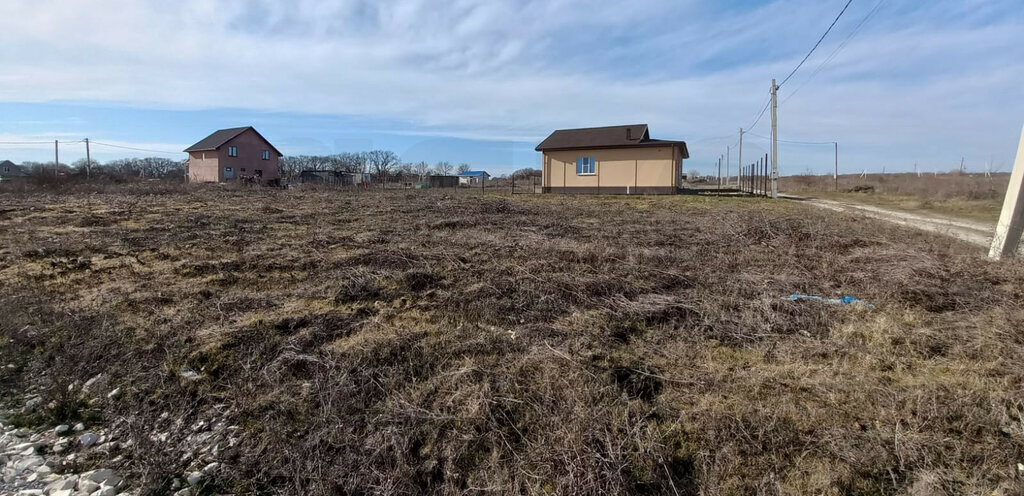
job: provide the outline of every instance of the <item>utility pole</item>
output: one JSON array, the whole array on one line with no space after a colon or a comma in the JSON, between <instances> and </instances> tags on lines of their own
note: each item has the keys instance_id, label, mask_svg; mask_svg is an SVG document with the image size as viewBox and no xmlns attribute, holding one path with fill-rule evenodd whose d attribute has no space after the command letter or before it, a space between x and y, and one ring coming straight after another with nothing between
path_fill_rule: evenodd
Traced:
<instances>
[{"instance_id":1,"label":"utility pole","mask_svg":"<svg viewBox=\"0 0 1024 496\"><path fill-rule=\"evenodd\" d=\"M964 158L962 155L962 157L959 170L962 175L964 172Z\"/></svg>"},{"instance_id":2,"label":"utility pole","mask_svg":"<svg viewBox=\"0 0 1024 496\"><path fill-rule=\"evenodd\" d=\"M1019 255L1022 232L1024 232L1024 130L1022 132L1014 165L998 223L994 234L989 256L994 259Z\"/></svg>"},{"instance_id":3,"label":"utility pole","mask_svg":"<svg viewBox=\"0 0 1024 496\"><path fill-rule=\"evenodd\" d=\"M55 150L55 157L54 176L57 176L59 165L59 157L58 144L58 140L54 140Z\"/></svg>"},{"instance_id":4,"label":"utility pole","mask_svg":"<svg viewBox=\"0 0 1024 496\"><path fill-rule=\"evenodd\" d=\"M727 145L726 164L726 169L725 184L727 188L730 183L731 173L730 175L731 159L731 145Z\"/></svg>"},{"instance_id":5,"label":"utility pole","mask_svg":"<svg viewBox=\"0 0 1024 496\"><path fill-rule=\"evenodd\" d=\"M839 191L838 172L838 143L833 141L835 153L835 166L834 173L835 191L837 192Z\"/></svg>"},{"instance_id":6,"label":"utility pole","mask_svg":"<svg viewBox=\"0 0 1024 496\"><path fill-rule=\"evenodd\" d=\"M718 161L717 165L718 167L718 191L720 191L722 186L722 179L721 168L722 162L722 158L721 155Z\"/></svg>"},{"instance_id":7,"label":"utility pole","mask_svg":"<svg viewBox=\"0 0 1024 496\"><path fill-rule=\"evenodd\" d=\"M743 139L743 130L744 129L740 128L739 140L738 159L738 167L743 167L742 153ZM738 177L738 186L740 182L741 182Z\"/></svg>"},{"instance_id":8,"label":"utility pole","mask_svg":"<svg viewBox=\"0 0 1024 496\"><path fill-rule=\"evenodd\" d=\"M85 142L87 158L86 166L87 178L91 177L91 160L90 149L89 138L85 138Z\"/></svg>"},{"instance_id":9,"label":"utility pole","mask_svg":"<svg viewBox=\"0 0 1024 496\"><path fill-rule=\"evenodd\" d=\"M771 199L777 199L778 195L778 162L777 158L778 153L777 104L777 88L776 81L773 77L772 81L771 94L772 120L771 142Z\"/></svg>"}]
</instances>

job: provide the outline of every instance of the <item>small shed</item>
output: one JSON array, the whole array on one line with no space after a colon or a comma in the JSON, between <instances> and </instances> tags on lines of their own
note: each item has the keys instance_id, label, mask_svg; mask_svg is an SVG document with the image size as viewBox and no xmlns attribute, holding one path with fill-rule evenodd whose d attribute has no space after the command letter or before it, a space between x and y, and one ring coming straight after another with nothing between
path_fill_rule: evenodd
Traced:
<instances>
[{"instance_id":1,"label":"small shed","mask_svg":"<svg viewBox=\"0 0 1024 496\"><path fill-rule=\"evenodd\" d=\"M352 186L354 183L354 178L352 173L341 171L327 171L305 170L300 173L299 178L301 183L320 184L325 184L339 186Z\"/></svg>"},{"instance_id":2,"label":"small shed","mask_svg":"<svg viewBox=\"0 0 1024 496\"><path fill-rule=\"evenodd\" d=\"M430 188L453 188L458 186L460 178L456 176L436 175L428 176Z\"/></svg>"},{"instance_id":3,"label":"small shed","mask_svg":"<svg viewBox=\"0 0 1024 496\"><path fill-rule=\"evenodd\" d=\"M485 171L465 171L458 175L460 185L475 185L488 180L491 176Z\"/></svg>"}]
</instances>

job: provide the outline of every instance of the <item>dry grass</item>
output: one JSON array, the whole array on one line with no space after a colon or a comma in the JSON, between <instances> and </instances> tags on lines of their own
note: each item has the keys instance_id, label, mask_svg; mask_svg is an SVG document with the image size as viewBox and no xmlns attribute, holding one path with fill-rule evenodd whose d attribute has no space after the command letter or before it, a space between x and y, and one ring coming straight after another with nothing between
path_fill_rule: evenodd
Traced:
<instances>
[{"instance_id":1,"label":"dry grass","mask_svg":"<svg viewBox=\"0 0 1024 496\"><path fill-rule=\"evenodd\" d=\"M751 199L449 195L426 191L358 193L200 189L187 194L5 195L0 213L0 331L5 337L0 359L17 366L0 371L0 397L13 399L32 387L64 405L38 422L86 415L99 418L137 440L120 467L154 495L165 492L171 476L185 469L175 419L225 418L244 433L240 443L217 455L226 467L213 490L297 494L435 493L678 494L954 494L1022 491L1015 464L1024 460L1024 264L992 264L955 241L794 204ZM101 373L126 391L123 401L81 406L66 385ZM786 301L791 292L857 296L878 306L875 310ZM177 373L184 365L202 372L203 380L183 381ZM148 439L153 430L173 432L163 445Z\"/></svg>"},{"instance_id":2,"label":"dry grass","mask_svg":"<svg viewBox=\"0 0 1024 496\"><path fill-rule=\"evenodd\" d=\"M780 190L787 193L807 195L840 200L847 200L889 208L912 211L919 210L980 221L995 222L998 218L1009 179L1009 174L994 174L988 177L982 174L914 174L892 174L844 175L839 177L839 191L835 190L835 184L832 176L814 176L810 175L788 176L780 178Z\"/></svg>"}]
</instances>

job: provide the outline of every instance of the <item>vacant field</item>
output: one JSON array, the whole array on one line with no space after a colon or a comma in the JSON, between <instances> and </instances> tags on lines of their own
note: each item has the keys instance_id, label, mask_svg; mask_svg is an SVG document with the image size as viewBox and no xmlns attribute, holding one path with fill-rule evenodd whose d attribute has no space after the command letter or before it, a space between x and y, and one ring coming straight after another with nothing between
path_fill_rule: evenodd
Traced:
<instances>
[{"instance_id":1,"label":"vacant field","mask_svg":"<svg viewBox=\"0 0 1024 496\"><path fill-rule=\"evenodd\" d=\"M780 191L791 194L806 195L838 200L845 200L908 211L922 211L979 221L995 223L998 218L1009 180L1009 174L996 174L986 177L982 174L921 174L900 173L894 174L842 175L839 179L839 191L835 190L835 182L831 176L785 176L780 179Z\"/></svg>"},{"instance_id":2,"label":"vacant field","mask_svg":"<svg viewBox=\"0 0 1024 496\"><path fill-rule=\"evenodd\" d=\"M796 204L753 199L445 195L427 191L361 193L204 190L184 194L0 195L0 361L0 398L19 406L27 392L42 393L44 409L12 419L20 425L43 426L85 418L108 426L125 442L113 464L148 494L167 494L172 478L209 459L222 463L203 491L302 494L550 494L1007 494L1024 492L1017 466L1024 452L1024 263L993 264L953 240ZM235 441L198 453L191 450L195 422L230 424ZM787 301L794 292L859 297L875 308ZM86 401L78 385L100 373L106 388L122 387L122 396Z\"/></svg>"}]
</instances>

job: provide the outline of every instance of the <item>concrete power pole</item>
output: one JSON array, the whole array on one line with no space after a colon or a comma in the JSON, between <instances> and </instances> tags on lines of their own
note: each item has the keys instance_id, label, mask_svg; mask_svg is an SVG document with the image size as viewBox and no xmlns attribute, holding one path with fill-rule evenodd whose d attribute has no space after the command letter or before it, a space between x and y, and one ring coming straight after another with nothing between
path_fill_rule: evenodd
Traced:
<instances>
[{"instance_id":1,"label":"concrete power pole","mask_svg":"<svg viewBox=\"0 0 1024 496\"><path fill-rule=\"evenodd\" d=\"M989 255L993 259L1000 259L1004 257L1011 257L1019 253L1021 237L1024 232L1024 129L1022 134L1001 213L994 235Z\"/></svg>"},{"instance_id":2,"label":"concrete power pole","mask_svg":"<svg viewBox=\"0 0 1024 496\"><path fill-rule=\"evenodd\" d=\"M740 128L739 140L738 159L738 167L744 167L742 157L743 135L743 130L744 129ZM741 181L738 177L738 186Z\"/></svg>"},{"instance_id":3,"label":"concrete power pole","mask_svg":"<svg viewBox=\"0 0 1024 496\"><path fill-rule=\"evenodd\" d=\"M838 172L838 142L833 142L834 146L835 156L835 164L834 173L835 191L837 192L839 191Z\"/></svg>"},{"instance_id":4,"label":"concrete power pole","mask_svg":"<svg viewBox=\"0 0 1024 496\"><path fill-rule=\"evenodd\" d=\"M731 177L730 171L731 159L731 145L727 145L727 152L725 161L726 165L725 185L728 187L730 183Z\"/></svg>"},{"instance_id":5,"label":"concrete power pole","mask_svg":"<svg viewBox=\"0 0 1024 496\"><path fill-rule=\"evenodd\" d=\"M722 159L721 155L717 162L718 176L718 190L720 191L722 187L722 175L721 171L722 167L721 168L722 163Z\"/></svg>"},{"instance_id":6,"label":"concrete power pole","mask_svg":"<svg viewBox=\"0 0 1024 496\"><path fill-rule=\"evenodd\" d=\"M58 172L59 164L59 159L58 140L55 140L54 144L55 146L55 157L54 176L57 176Z\"/></svg>"},{"instance_id":7,"label":"concrete power pole","mask_svg":"<svg viewBox=\"0 0 1024 496\"><path fill-rule=\"evenodd\" d=\"M87 178L91 177L91 158L90 151L89 138L85 138L85 142L87 158L86 166Z\"/></svg>"},{"instance_id":8,"label":"concrete power pole","mask_svg":"<svg viewBox=\"0 0 1024 496\"><path fill-rule=\"evenodd\" d=\"M778 153L777 120L777 90L776 79L772 78L771 97L772 122L771 137L771 199L778 199L778 162L777 157Z\"/></svg>"}]
</instances>

